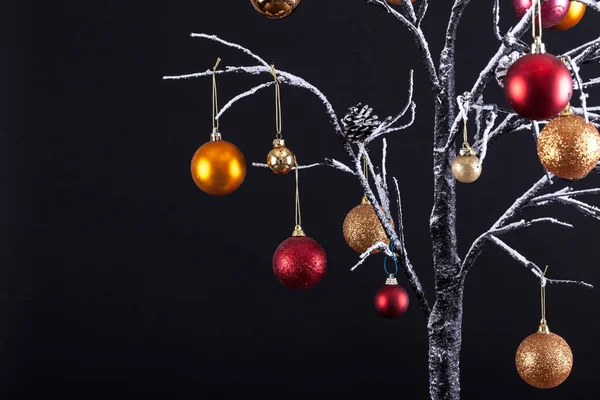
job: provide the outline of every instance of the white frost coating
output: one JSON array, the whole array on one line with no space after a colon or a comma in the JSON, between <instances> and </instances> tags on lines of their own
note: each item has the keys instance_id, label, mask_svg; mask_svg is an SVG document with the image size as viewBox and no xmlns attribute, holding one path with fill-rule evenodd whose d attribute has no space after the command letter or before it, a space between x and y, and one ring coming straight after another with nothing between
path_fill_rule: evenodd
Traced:
<instances>
[{"instance_id":1,"label":"white frost coating","mask_svg":"<svg viewBox=\"0 0 600 400\"><path fill-rule=\"evenodd\" d=\"M502 37L499 24L500 20L500 9L499 0L494 0L493 12L494 16L493 20L494 24L494 33L497 39L501 41L502 41Z\"/></svg>"},{"instance_id":2,"label":"white frost coating","mask_svg":"<svg viewBox=\"0 0 600 400\"><path fill-rule=\"evenodd\" d=\"M386 157L387 159L387 140L384 138L382 141L382 158L381 165L382 177L382 181L386 195L386 196L389 200L389 193L387 181L387 168L386 166L387 162Z\"/></svg>"},{"instance_id":3,"label":"white frost coating","mask_svg":"<svg viewBox=\"0 0 600 400\"><path fill-rule=\"evenodd\" d=\"M588 81L583 83L583 88L587 88L600 84L600 77L595 78L591 79ZM592 111L592 108L597 108L595 107L591 107L587 109L591 111Z\"/></svg>"},{"instance_id":4,"label":"white frost coating","mask_svg":"<svg viewBox=\"0 0 600 400\"><path fill-rule=\"evenodd\" d=\"M230 42L224 40L215 35L209 35L201 33L191 33L190 37L208 39L222 44L229 47L234 48L243 52L258 61L264 66L270 69L269 64L263 59L252 52L248 49L240 45Z\"/></svg>"},{"instance_id":5,"label":"white frost coating","mask_svg":"<svg viewBox=\"0 0 600 400\"><path fill-rule=\"evenodd\" d=\"M366 251L359 256L359 261L349 271L353 271L363 264L366 260L372 253L375 250L383 251L386 255L393 258L394 254L390 250L388 245L382 242L377 242L366 250Z\"/></svg>"},{"instance_id":6,"label":"white frost coating","mask_svg":"<svg viewBox=\"0 0 600 400\"><path fill-rule=\"evenodd\" d=\"M248 97L254 94L260 90L274 85L275 81L271 81L257 86L232 98L225 106L223 106L215 118L218 119L236 102L246 97Z\"/></svg>"},{"instance_id":7,"label":"white frost coating","mask_svg":"<svg viewBox=\"0 0 600 400\"><path fill-rule=\"evenodd\" d=\"M589 117L587 107L587 94L584 92L583 85L581 78L579 74L579 68L570 56L567 56L566 58L568 62L575 77L575 80L577 84L577 87L580 91L580 98L581 104L583 111L583 115L586 123L589 123Z\"/></svg>"},{"instance_id":8,"label":"white frost coating","mask_svg":"<svg viewBox=\"0 0 600 400\"><path fill-rule=\"evenodd\" d=\"M497 113L491 111L486 122L486 126L483 132L482 145L481 152L479 158L479 166L483 165L484 160L487 154L488 142L489 138L489 134L494 125L497 118Z\"/></svg>"},{"instance_id":9,"label":"white frost coating","mask_svg":"<svg viewBox=\"0 0 600 400\"><path fill-rule=\"evenodd\" d=\"M304 165L299 165L298 168L300 170L304 169L308 169L316 167L325 166L332 167L346 173L350 174L355 175L354 171L347 166L340 162L336 160L332 159L325 159L325 162L321 163L315 163ZM252 162L252 167L266 168L270 167L265 163ZM292 168L293 171L296 168Z\"/></svg>"},{"instance_id":10,"label":"white frost coating","mask_svg":"<svg viewBox=\"0 0 600 400\"><path fill-rule=\"evenodd\" d=\"M538 223L547 223L554 224L569 228L573 228L573 225L559 220L551 217L542 217L544 218L539 218L528 221L522 220L509 224L501 228L494 229L487 232L488 235L492 235L496 236L500 235L520 229L526 228Z\"/></svg>"},{"instance_id":11,"label":"white frost coating","mask_svg":"<svg viewBox=\"0 0 600 400\"><path fill-rule=\"evenodd\" d=\"M491 241L497 245L511 256L515 260L522 264L527 268L538 278L542 279L542 285L544 286L548 283L565 283L578 285L583 286L589 288L593 288L593 285L582 281L566 280L552 279L546 278L542 278L543 273L541 269L534 263L530 261L514 249L501 240L494 236L491 236Z\"/></svg>"}]
</instances>

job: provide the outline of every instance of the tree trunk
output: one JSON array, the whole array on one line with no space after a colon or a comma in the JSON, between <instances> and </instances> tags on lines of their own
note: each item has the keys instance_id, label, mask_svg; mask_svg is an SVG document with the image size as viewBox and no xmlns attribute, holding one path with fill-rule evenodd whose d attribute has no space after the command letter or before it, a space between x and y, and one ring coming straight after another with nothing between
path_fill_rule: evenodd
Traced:
<instances>
[{"instance_id":1,"label":"tree trunk","mask_svg":"<svg viewBox=\"0 0 600 400\"><path fill-rule=\"evenodd\" d=\"M460 400L460 369L459 364L461 347L463 296L464 285L461 278L455 278L449 281L436 283L437 297L428 323L429 351L430 399L435 400Z\"/></svg>"}]
</instances>

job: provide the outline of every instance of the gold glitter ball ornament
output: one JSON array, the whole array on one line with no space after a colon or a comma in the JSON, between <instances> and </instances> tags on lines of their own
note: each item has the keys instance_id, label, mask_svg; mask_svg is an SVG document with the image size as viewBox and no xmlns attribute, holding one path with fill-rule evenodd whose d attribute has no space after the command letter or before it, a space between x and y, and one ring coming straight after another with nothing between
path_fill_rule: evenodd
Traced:
<instances>
[{"instance_id":1,"label":"gold glitter ball ornament","mask_svg":"<svg viewBox=\"0 0 600 400\"><path fill-rule=\"evenodd\" d=\"M597 129L590 123L586 123L583 117L566 112L548 122L541 132L538 140L537 149L540 161L547 170L555 175L568 180L579 180L585 177L596 165L600 158L600 135Z\"/></svg>"},{"instance_id":2,"label":"gold glitter ball ornament","mask_svg":"<svg viewBox=\"0 0 600 400\"><path fill-rule=\"evenodd\" d=\"M380 221L377 216L373 207L364 196L361 204L353 208L347 215L343 223L343 235L348 245L354 250L362 254L377 242L382 242L389 245L390 242ZM376 254L380 250L374 250L371 254Z\"/></svg>"},{"instance_id":3,"label":"gold glitter ball ornament","mask_svg":"<svg viewBox=\"0 0 600 400\"><path fill-rule=\"evenodd\" d=\"M275 139L273 142L273 149L268 153L267 160L267 164L272 171L276 174L287 174L294 167L295 159L294 155L291 150L285 147L285 143L283 139Z\"/></svg>"},{"instance_id":4,"label":"gold glitter ball ornament","mask_svg":"<svg viewBox=\"0 0 600 400\"><path fill-rule=\"evenodd\" d=\"M479 159L474 151L469 147L463 147L460 151L459 155L455 158L452 164L452 172L454 176L459 182L466 183L473 183L479 178L482 172L482 167Z\"/></svg>"},{"instance_id":5,"label":"gold glitter ball ornament","mask_svg":"<svg viewBox=\"0 0 600 400\"><path fill-rule=\"evenodd\" d=\"M573 354L567 342L561 337L546 330L547 333L543 333L542 329L539 331L527 337L519 346L516 354L516 365L518 373L525 382L534 387L541 389L553 388L564 382L570 374L573 364Z\"/></svg>"},{"instance_id":6,"label":"gold glitter ball ornament","mask_svg":"<svg viewBox=\"0 0 600 400\"><path fill-rule=\"evenodd\" d=\"M252 4L257 11L269 18L274 19L278 19L283 18L291 14L295 8L299 5L301 0L251 0Z\"/></svg>"}]
</instances>

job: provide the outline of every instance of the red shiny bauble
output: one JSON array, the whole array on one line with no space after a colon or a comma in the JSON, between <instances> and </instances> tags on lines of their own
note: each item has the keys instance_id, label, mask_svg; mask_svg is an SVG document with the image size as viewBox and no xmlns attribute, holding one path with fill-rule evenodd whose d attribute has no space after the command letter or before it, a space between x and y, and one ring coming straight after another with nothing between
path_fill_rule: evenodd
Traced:
<instances>
[{"instance_id":1,"label":"red shiny bauble","mask_svg":"<svg viewBox=\"0 0 600 400\"><path fill-rule=\"evenodd\" d=\"M273 256L273 271L278 280L285 286L292 289L305 289L313 287L321 280L325 273L327 265L326 255L322 247L314 240L305 236L299 237L291 237L282 242L277 248Z\"/></svg>"},{"instance_id":2,"label":"red shiny bauble","mask_svg":"<svg viewBox=\"0 0 600 400\"><path fill-rule=\"evenodd\" d=\"M402 286L395 284L386 284L378 290L375 296L375 307L380 315L387 318L395 318L404 314L409 306L409 297L406 291Z\"/></svg>"},{"instance_id":3,"label":"red shiny bauble","mask_svg":"<svg viewBox=\"0 0 600 400\"><path fill-rule=\"evenodd\" d=\"M566 15L568 13L570 5L570 0L546 0L541 7L542 27L548 28L559 23ZM519 19L523 17L531 6L533 2L538 0L513 0L513 7L515 10L516 14Z\"/></svg>"},{"instance_id":4,"label":"red shiny bauble","mask_svg":"<svg viewBox=\"0 0 600 400\"><path fill-rule=\"evenodd\" d=\"M529 54L520 58L510 66L504 79L504 88L506 100L515 112L523 117L533 120L545 120L556 116L566 107L571 98L573 90L573 82L569 71L563 62L553 55L547 54Z\"/></svg>"}]
</instances>

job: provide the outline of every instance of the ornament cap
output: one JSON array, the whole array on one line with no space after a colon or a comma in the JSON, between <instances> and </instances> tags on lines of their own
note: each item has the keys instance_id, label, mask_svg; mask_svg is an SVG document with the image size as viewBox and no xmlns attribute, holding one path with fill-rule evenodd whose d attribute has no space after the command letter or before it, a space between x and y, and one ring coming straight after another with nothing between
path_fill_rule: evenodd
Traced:
<instances>
[{"instance_id":1,"label":"ornament cap","mask_svg":"<svg viewBox=\"0 0 600 400\"><path fill-rule=\"evenodd\" d=\"M473 148L467 143L465 142L459 152L460 156L476 156L477 154Z\"/></svg>"},{"instance_id":2,"label":"ornament cap","mask_svg":"<svg viewBox=\"0 0 600 400\"><path fill-rule=\"evenodd\" d=\"M305 237L306 235L303 229L300 225L296 225L292 234L292 237Z\"/></svg>"},{"instance_id":3,"label":"ornament cap","mask_svg":"<svg viewBox=\"0 0 600 400\"><path fill-rule=\"evenodd\" d=\"M394 275L395 274L390 274L388 278L387 279L385 284L391 286L397 286L398 284L397 280Z\"/></svg>"},{"instance_id":4,"label":"ornament cap","mask_svg":"<svg viewBox=\"0 0 600 400\"><path fill-rule=\"evenodd\" d=\"M213 128L213 131L210 136L210 141L213 142L222 140L222 138L221 134L218 130L217 128Z\"/></svg>"},{"instance_id":5,"label":"ornament cap","mask_svg":"<svg viewBox=\"0 0 600 400\"><path fill-rule=\"evenodd\" d=\"M540 37L539 36L534 38L534 41L531 46L531 53L534 54L542 54L546 53L546 48Z\"/></svg>"},{"instance_id":6,"label":"ornament cap","mask_svg":"<svg viewBox=\"0 0 600 400\"><path fill-rule=\"evenodd\" d=\"M561 111L559 115L562 116L573 115L570 103L568 103L566 107Z\"/></svg>"},{"instance_id":7,"label":"ornament cap","mask_svg":"<svg viewBox=\"0 0 600 400\"><path fill-rule=\"evenodd\" d=\"M549 328L545 319L542 319L538 328L538 329L537 333L542 334L550 334L551 332Z\"/></svg>"},{"instance_id":8,"label":"ornament cap","mask_svg":"<svg viewBox=\"0 0 600 400\"><path fill-rule=\"evenodd\" d=\"M285 140L280 138L277 138L273 140L273 145L275 148L284 147L285 145Z\"/></svg>"},{"instance_id":9,"label":"ornament cap","mask_svg":"<svg viewBox=\"0 0 600 400\"><path fill-rule=\"evenodd\" d=\"M361 204L371 204L366 195L363 195L361 202Z\"/></svg>"}]
</instances>

